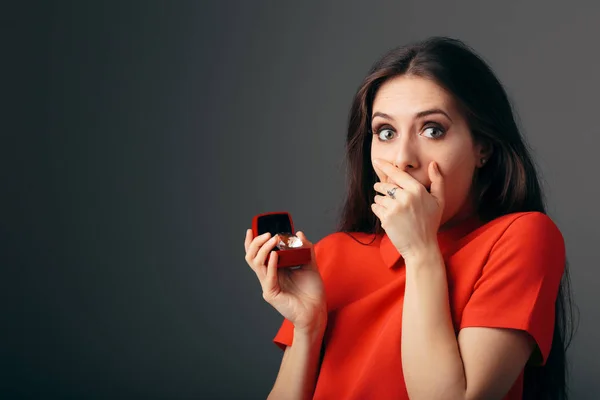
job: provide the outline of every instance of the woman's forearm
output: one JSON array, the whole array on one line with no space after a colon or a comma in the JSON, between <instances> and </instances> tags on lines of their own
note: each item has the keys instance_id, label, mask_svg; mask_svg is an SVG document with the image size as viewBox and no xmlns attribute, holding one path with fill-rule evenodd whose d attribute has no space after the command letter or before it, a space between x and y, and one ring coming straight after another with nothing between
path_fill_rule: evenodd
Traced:
<instances>
[{"instance_id":1,"label":"woman's forearm","mask_svg":"<svg viewBox=\"0 0 600 400\"><path fill-rule=\"evenodd\" d=\"M317 327L309 331L294 331L294 338L291 346L287 348L282 360L281 366L274 386L268 397L268 400L289 399L294 399L303 400L312 398L316 384L319 366L320 352L324 334L326 322L324 322Z\"/></svg>"},{"instance_id":2,"label":"woman's forearm","mask_svg":"<svg viewBox=\"0 0 600 400\"><path fill-rule=\"evenodd\" d=\"M443 258L437 246L432 247L419 253L420 255L406 261L406 284L402 325L402 364L406 386L411 399L464 399L466 390L466 383L464 369L456 337L451 318L447 280Z\"/></svg>"}]
</instances>

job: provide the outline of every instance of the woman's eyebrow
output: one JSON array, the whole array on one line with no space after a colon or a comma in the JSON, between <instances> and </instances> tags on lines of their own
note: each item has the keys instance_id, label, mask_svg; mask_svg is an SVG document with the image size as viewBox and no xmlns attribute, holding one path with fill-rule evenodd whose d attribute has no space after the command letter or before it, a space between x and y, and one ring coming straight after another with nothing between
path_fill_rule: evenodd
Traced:
<instances>
[{"instance_id":1,"label":"woman's eyebrow","mask_svg":"<svg viewBox=\"0 0 600 400\"><path fill-rule=\"evenodd\" d=\"M421 118L429 115L436 114L441 114L443 115L451 121L453 121L452 120L448 114L444 111L438 108L433 108L435 109L430 109L418 112L419 113L415 114L415 118ZM376 116L379 116L389 120L394 121L394 118L387 114L382 112L375 112L372 117L373 120Z\"/></svg>"}]
</instances>

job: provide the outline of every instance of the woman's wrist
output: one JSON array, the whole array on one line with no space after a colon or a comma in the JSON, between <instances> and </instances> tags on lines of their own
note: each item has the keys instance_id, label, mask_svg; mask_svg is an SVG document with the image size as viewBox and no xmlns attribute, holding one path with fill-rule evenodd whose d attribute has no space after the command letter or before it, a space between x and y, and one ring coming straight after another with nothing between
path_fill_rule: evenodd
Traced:
<instances>
[{"instance_id":1,"label":"woman's wrist","mask_svg":"<svg viewBox=\"0 0 600 400\"><path fill-rule=\"evenodd\" d=\"M319 347L324 337L325 329L318 329L312 330L302 329L298 330L294 329L293 341L296 343L303 343L310 346L317 345L318 343Z\"/></svg>"},{"instance_id":2,"label":"woman's wrist","mask_svg":"<svg viewBox=\"0 0 600 400\"><path fill-rule=\"evenodd\" d=\"M410 252L403 256L405 263L408 268L412 267L417 268L430 266L434 265L438 265L443 259L438 243L430 242L421 246L417 248L413 248Z\"/></svg>"},{"instance_id":3,"label":"woman's wrist","mask_svg":"<svg viewBox=\"0 0 600 400\"><path fill-rule=\"evenodd\" d=\"M319 339L323 337L327 324L327 315L326 313L322 316L321 316L312 323L306 326L300 328L294 327L294 337L301 337L311 341L315 339Z\"/></svg>"}]
</instances>

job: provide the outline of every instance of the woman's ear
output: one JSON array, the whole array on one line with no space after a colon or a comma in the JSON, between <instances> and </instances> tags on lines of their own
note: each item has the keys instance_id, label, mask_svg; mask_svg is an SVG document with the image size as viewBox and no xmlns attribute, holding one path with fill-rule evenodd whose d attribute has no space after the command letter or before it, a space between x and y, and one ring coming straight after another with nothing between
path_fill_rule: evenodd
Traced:
<instances>
[{"instance_id":1,"label":"woman's ear","mask_svg":"<svg viewBox=\"0 0 600 400\"><path fill-rule=\"evenodd\" d=\"M489 140L483 139L477 143L475 151L477 159L477 163L476 163L478 167L483 167L491 157L494 151L492 143Z\"/></svg>"}]
</instances>

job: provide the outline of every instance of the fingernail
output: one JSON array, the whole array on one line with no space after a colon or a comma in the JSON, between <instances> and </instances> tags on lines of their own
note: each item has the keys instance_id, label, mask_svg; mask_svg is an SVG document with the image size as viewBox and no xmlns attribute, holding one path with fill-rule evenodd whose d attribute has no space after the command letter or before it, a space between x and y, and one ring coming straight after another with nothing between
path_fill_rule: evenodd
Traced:
<instances>
[{"instance_id":1,"label":"fingernail","mask_svg":"<svg viewBox=\"0 0 600 400\"><path fill-rule=\"evenodd\" d=\"M373 163L377 165L380 165L381 163L380 159L376 158L374 160L373 158Z\"/></svg>"}]
</instances>

